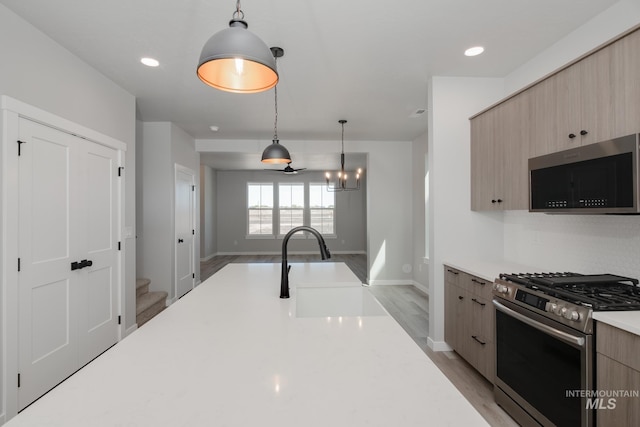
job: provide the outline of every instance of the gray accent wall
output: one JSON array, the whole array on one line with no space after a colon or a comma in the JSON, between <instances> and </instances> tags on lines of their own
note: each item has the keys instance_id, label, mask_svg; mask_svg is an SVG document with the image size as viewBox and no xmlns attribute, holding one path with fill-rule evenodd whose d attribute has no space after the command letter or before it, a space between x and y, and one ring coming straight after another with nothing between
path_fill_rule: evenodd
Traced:
<instances>
[{"instance_id":1,"label":"gray accent wall","mask_svg":"<svg viewBox=\"0 0 640 427\"><path fill-rule=\"evenodd\" d=\"M216 171L216 208L217 250L218 254L240 254L281 253L282 239L247 238L247 203L246 196L248 183L273 182L277 187L277 183L324 183L324 171L305 171L296 175L289 175L267 171ZM336 237L325 239L329 250L338 253L366 253L366 170L359 191L341 192L336 193ZM288 243L291 252L318 252L318 246L315 238L303 239L295 238Z\"/></svg>"}]
</instances>

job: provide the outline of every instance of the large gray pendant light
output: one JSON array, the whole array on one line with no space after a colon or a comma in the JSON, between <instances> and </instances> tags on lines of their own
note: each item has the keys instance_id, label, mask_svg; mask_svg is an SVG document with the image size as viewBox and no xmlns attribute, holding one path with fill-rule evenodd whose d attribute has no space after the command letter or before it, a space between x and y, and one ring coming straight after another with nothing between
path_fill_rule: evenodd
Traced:
<instances>
[{"instance_id":1,"label":"large gray pendant light","mask_svg":"<svg viewBox=\"0 0 640 427\"><path fill-rule=\"evenodd\" d=\"M197 76L208 85L221 90L236 93L253 93L265 91L275 86L278 81L278 75L275 60L268 46L257 36L248 30L248 25L244 18L244 14L240 7L240 0L236 0L236 9L229 23L229 27L214 34L204 45L197 68Z\"/></svg>"},{"instance_id":2,"label":"large gray pendant light","mask_svg":"<svg viewBox=\"0 0 640 427\"><path fill-rule=\"evenodd\" d=\"M291 163L291 157L289 151L282 145L279 142L277 131L278 110L277 85L275 85L274 88L275 110L274 127L274 134L272 142L263 152L261 161L264 163L275 164ZM275 61L284 55L283 49L278 47L272 47L271 51Z\"/></svg>"}]
</instances>

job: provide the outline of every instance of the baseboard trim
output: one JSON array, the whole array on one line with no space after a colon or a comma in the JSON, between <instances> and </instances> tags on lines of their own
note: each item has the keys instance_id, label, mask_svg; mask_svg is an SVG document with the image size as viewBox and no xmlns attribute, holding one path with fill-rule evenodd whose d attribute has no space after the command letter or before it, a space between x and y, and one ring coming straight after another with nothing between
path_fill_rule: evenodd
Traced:
<instances>
[{"instance_id":1,"label":"baseboard trim","mask_svg":"<svg viewBox=\"0 0 640 427\"><path fill-rule=\"evenodd\" d=\"M414 286L422 292L426 294L427 295L429 295L429 289L427 285L424 285L414 280L413 283Z\"/></svg>"},{"instance_id":2,"label":"baseboard trim","mask_svg":"<svg viewBox=\"0 0 640 427\"><path fill-rule=\"evenodd\" d=\"M125 334L123 338L125 338L132 333L136 331L138 327L137 323L135 323L135 324L125 330Z\"/></svg>"},{"instance_id":3,"label":"baseboard trim","mask_svg":"<svg viewBox=\"0 0 640 427\"><path fill-rule=\"evenodd\" d=\"M200 258L200 262L206 262L210 260L219 254L215 253L213 254L212 254L203 258Z\"/></svg>"},{"instance_id":4,"label":"baseboard trim","mask_svg":"<svg viewBox=\"0 0 640 427\"><path fill-rule=\"evenodd\" d=\"M430 349L435 352L449 351L453 351L453 348L449 346L446 342L442 341L434 341L431 337L427 337L427 344Z\"/></svg>"}]
</instances>

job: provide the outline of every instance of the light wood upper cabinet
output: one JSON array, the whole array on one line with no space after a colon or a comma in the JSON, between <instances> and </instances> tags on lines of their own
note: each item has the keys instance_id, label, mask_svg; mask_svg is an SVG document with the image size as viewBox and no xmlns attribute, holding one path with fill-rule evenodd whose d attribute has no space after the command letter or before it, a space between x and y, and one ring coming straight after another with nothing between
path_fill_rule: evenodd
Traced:
<instances>
[{"instance_id":1,"label":"light wood upper cabinet","mask_svg":"<svg viewBox=\"0 0 640 427\"><path fill-rule=\"evenodd\" d=\"M523 93L474 118L471 122L471 209L476 211L514 209L528 209L528 187L527 164L529 149L528 117L530 106L530 94Z\"/></svg>"},{"instance_id":2,"label":"light wood upper cabinet","mask_svg":"<svg viewBox=\"0 0 640 427\"><path fill-rule=\"evenodd\" d=\"M518 96L529 93L532 99L532 110L537 114L532 118L531 127L532 136L530 155L534 157L610 139L613 120L611 64L611 51L604 48L537 84Z\"/></svg>"},{"instance_id":3,"label":"light wood upper cabinet","mask_svg":"<svg viewBox=\"0 0 640 427\"><path fill-rule=\"evenodd\" d=\"M612 137L618 137L640 132L640 30L632 33L616 42L610 47L611 55L611 69L613 114Z\"/></svg>"},{"instance_id":4,"label":"light wood upper cabinet","mask_svg":"<svg viewBox=\"0 0 640 427\"><path fill-rule=\"evenodd\" d=\"M501 191L502 182L495 173L502 163L498 158L502 154L496 144L496 118L499 110L493 109L475 118L471 122L471 210L493 210L498 209L497 198L496 194Z\"/></svg>"},{"instance_id":5,"label":"light wood upper cabinet","mask_svg":"<svg viewBox=\"0 0 640 427\"><path fill-rule=\"evenodd\" d=\"M475 211L528 209L528 158L547 154L640 132L640 30L636 30L489 109L471 119L471 209Z\"/></svg>"}]
</instances>

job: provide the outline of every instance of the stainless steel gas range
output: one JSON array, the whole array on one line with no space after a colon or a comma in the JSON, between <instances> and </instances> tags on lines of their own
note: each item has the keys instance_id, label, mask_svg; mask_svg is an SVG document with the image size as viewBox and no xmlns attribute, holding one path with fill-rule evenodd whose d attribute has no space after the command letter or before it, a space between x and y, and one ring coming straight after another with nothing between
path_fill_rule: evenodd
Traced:
<instances>
[{"instance_id":1,"label":"stainless steel gas range","mask_svg":"<svg viewBox=\"0 0 640 427\"><path fill-rule=\"evenodd\" d=\"M609 274L595 275L583 275L575 273L526 273L522 274L501 274L493 286L496 327L496 381L494 390L496 402L523 426L594 426L594 410L589 407L585 393L574 393L580 390L590 391L595 389L594 345L596 337L592 316L593 311L640 310L640 290L638 280Z\"/></svg>"}]
</instances>

